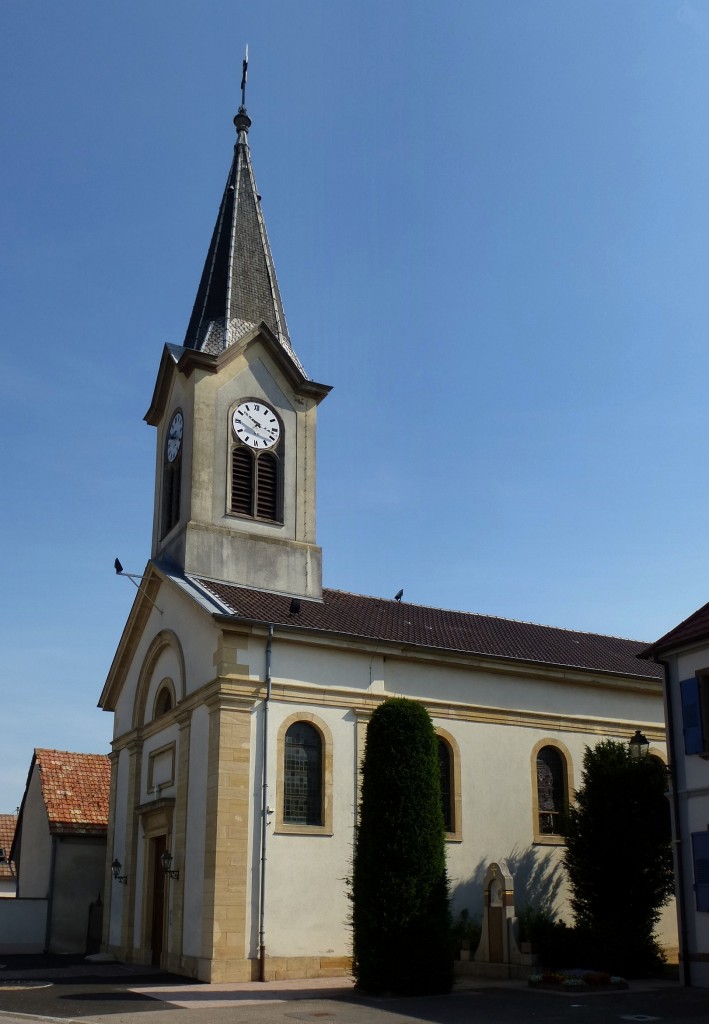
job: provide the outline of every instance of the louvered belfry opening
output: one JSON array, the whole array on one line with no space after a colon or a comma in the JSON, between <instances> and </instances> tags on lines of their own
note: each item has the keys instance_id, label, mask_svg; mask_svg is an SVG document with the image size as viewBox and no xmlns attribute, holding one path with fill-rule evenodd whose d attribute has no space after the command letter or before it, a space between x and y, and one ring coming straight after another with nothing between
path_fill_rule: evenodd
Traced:
<instances>
[{"instance_id":1,"label":"louvered belfry opening","mask_svg":"<svg viewBox=\"0 0 709 1024\"><path fill-rule=\"evenodd\" d=\"M280 472L281 462L278 454L272 451L264 452L255 452L245 445L237 444L232 448L231 467L231 494L229 511L233 514L276 522L282 521L280 497Z\"/></svg>"},{"instance_id":2,"label":"louvered belfry opening","mask_svg":"<svg viewBox=\"0 0 709 1024\"><path fill-rule=\"evenodd\" d=\"M244 445L234 446L232 453L231 503L230 512L247 516L253 516L254 470L254 453Z\"/></svg>"},{"instance_id":3,"label":"louvered belfry opening","mask_svg":"<svg viewBox=\"0 0 709 1024\"><path fill-rule=\"evenodd\" d=\"M276 457L270 452L265 452L258 455L256 468L257 476L256 497L257 517L275 520L277 516L278 498L278 463Z\"/></svg>"},{"instance_id":4,"label":"louvered belfry opening","mask_svg":"<svg viewBox=\"0 0 709 1024\"><path fill-rule=\"evenodd\" d=\"M163 485L162 527L161 536L166 536L179 520L180 514L181 468L181 452L173 463L166 462L164 466Z\"/></svg>"}]
</instances>

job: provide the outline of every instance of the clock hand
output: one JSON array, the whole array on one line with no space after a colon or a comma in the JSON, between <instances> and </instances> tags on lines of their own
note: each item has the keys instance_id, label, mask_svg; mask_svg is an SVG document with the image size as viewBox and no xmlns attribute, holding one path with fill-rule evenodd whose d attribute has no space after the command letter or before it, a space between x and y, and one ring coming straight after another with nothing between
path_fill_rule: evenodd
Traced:
<instances>
[{"instance_id":1,"label":"clock hand","mask_svg":"<svg viewBox=\"0 0 709 1024\"><path fill-rule=\"evenodd\" d=\"M239 425L243 427L256 437L264 441L264 436L263 432L265 428L251 417L247 417L254 423L254 427L242 420L235 420Z\"/></svg>"}]
</instances>

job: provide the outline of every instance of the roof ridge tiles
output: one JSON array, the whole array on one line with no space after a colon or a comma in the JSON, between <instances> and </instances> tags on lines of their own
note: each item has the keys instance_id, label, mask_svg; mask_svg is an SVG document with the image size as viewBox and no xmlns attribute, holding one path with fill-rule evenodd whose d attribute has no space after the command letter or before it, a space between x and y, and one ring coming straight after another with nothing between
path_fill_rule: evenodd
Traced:
<instances>
[{"instance_id":1,"label":"roof ridge tiles","mask_svg":"<svg viewBox=\"0 0 709 1024\"><path fill-rule=\"evenodd\" d=\"M512 623L516 625L528 625L543 629L547 629L582 635L603 637L607 639L615 639L627 642L641 644L647 642L638 639L593 631L577 629L572 627L556 626L550 624L481 612L450 608L404 601L399 602L392 598L378 597L374 595L361 594L336 588L323 588L323 593L329 593L342 594L360 599L381 601L393 606L419 608L454 615L472 616L488 620Z\"/></svg>"}]
</instances>

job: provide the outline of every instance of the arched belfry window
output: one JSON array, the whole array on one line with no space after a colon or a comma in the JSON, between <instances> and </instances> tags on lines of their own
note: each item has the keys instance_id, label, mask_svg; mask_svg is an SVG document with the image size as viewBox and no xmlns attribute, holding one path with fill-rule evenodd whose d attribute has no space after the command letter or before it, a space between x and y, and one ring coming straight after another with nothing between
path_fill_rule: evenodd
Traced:
<instances>
[{"instance_id":1,"label":"arched belfry window","mask_svg":"<svg viewBox=\"0 0 709 1024\"><path fill-rule=\"evenodd\" d=\"M536 764L536 777L538 812L538 831L543 836L557 836L561 834L563 815L566 809L566 764L563 755L555 746L543 746L537 751Z\"/></svg>"},{"instance_id":2,"label":"arched belfry window","mask_svg":"<svg viewBox=\"0 0 709 1024\"><path fill-rule=\"evenodd\" d=\"M182 411L178 409L173 414L170 420L165 439L163 463L163 477L161 523L161 537L163 537L178 523L180 516L181 479L184 419Z\"/></svg>"},{"instance_id":3,"label":"arched belfry window","mask_svg":"<svg viewBox=\"0 0 709 1024\"><path fill-rule=\"evenodd\" d=\"M283 440L280 422L274 411L263 402L248 400L240 403L231 415L230 478L228 511L232 514L272 522L283 522L282 506Z\"/></svg>"},{"instance_id":4,"label":"arched belfry window","mask_svg":"<svg viewBox=\"0 0 709 1024\"><path fill-rule=\"evenodd\" d=\"M283 820L285 824L298 825L314 825L318 826L323 824L323 749L322 738L318 730L307 721L296 721L285 731L284 762Z\"/></svg>"}]
</instances>

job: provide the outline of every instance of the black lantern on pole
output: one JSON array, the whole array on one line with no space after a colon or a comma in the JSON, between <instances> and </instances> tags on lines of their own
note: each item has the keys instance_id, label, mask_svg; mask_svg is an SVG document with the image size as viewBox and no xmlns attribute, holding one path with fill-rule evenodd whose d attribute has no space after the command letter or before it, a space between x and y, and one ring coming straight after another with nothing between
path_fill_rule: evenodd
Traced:
<instances>
[{"instance_id":1,"label":"black lantern on pole","mask_svg":"<svg viewBox=\"0 0 709 1024\"><path fill-rule=\"evenodd\" d=\"M647 757L650 745L648 740L638 728L629 742L630 753L633 759L639 760Z\"/></svg>"}]
</instances>

